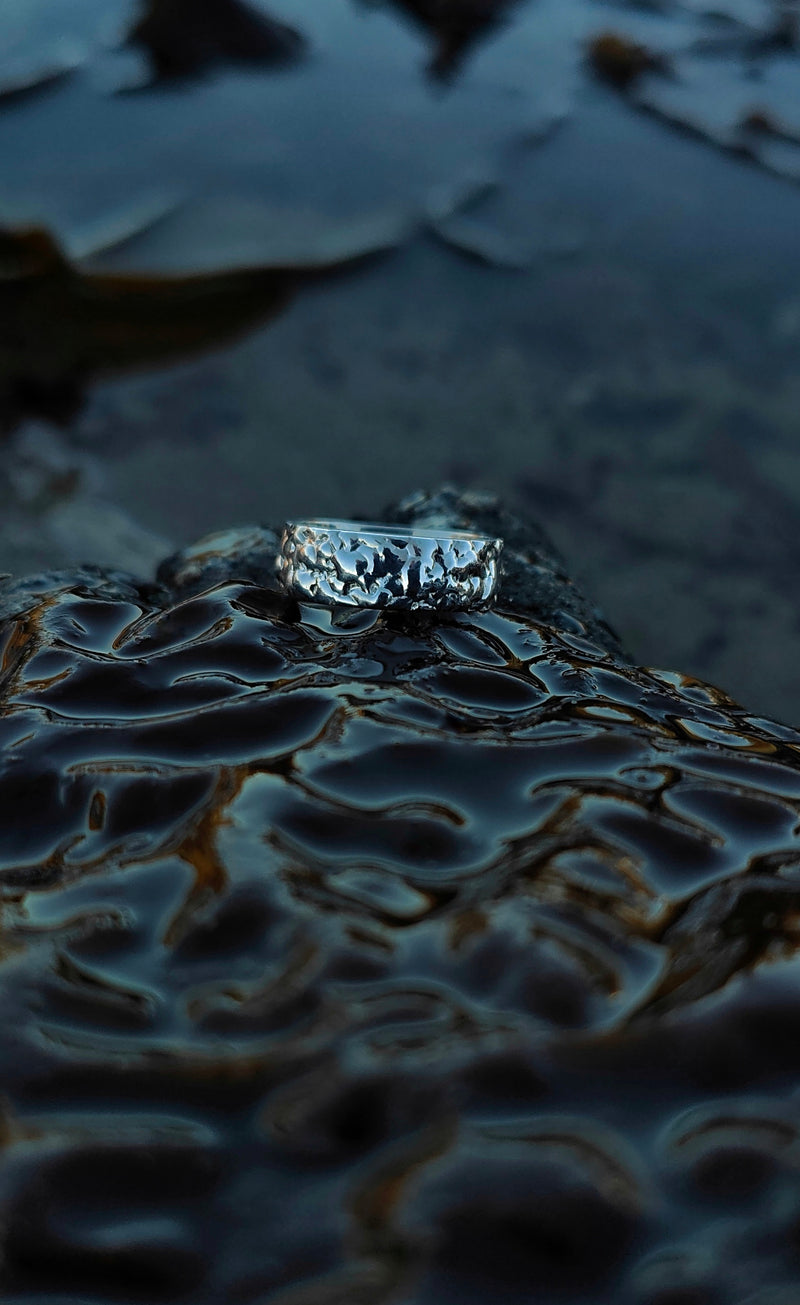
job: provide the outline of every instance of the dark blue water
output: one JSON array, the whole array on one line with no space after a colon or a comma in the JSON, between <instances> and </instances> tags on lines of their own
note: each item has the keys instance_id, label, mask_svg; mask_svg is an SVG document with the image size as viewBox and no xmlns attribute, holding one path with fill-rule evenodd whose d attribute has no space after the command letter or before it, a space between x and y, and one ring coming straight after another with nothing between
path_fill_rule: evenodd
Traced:
<instances>
[{"instance_id":1,"label":"dark blue water","mask_svg":"<svg viewBox=\"0 0 800 1305\"><path fill-rule=\"evenodd\" d=\"M5 6L0 74L8 80L72 60L77 71L45 92L5 102L0 110L1 214L12 230L37 222L86 267L161 274L290 262L316 264L387 244L396 252L331 285L308 286L267 330L258 330L259 310L201 302L197 339L180 332L144 350L147 322L110 359L79 339L81 310L67 296L11 308L3 368L9 467L3 557L7 571L87 559L148 569L167 546L235 521L278 519L287 511L373 512L390 493L448 479L493 488L538 514L611 611L641 659L691 668L777 715L798 718L793 652L798 632L792 596L800 490L795 434L797 349L799 345L797 148L791 142L797 64L792 45L769 43L775 8L758 0L710 16L693 4L651 11L578 0L497 6L499 22L478 28L439 77L443 41L410 5L286 2L278 16L306 37L306 57L279 67L210 63L191 78L155 82L145 49L120 44L138 12L134 4L47 4ZM670 62L669 75L648 75L623 98L588 68L587 44L608 29L647 44ZM739 119L755 107L770 111L785 137L747 137L756 161L738 157ZM24 427L40 419L63 430L56 450ZM20 501L18 482L39 486Z\"/></svg>"}]
</instances>

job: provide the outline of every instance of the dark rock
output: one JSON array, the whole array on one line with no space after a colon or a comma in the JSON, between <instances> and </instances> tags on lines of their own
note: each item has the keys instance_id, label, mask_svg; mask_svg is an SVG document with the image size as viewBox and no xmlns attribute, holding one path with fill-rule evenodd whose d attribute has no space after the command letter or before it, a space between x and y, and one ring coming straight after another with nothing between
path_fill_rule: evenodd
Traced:
<instances>
[{"instance_id":1,"label":"dark rock","mask_svg":"<svg viewBox=\"0 0 800 1305\"><path fill-rule=\"evenodd\" d=\"M392 0L396 7L428 32L434 40L435 50L430 66L431 75L444 81L457 73L468 52L478 43L502 25L508 11L514 7L518 0Z\"/></svg>"},{"instance_id":2,"label":"dark rock","mask_svg":"<svg viewBox=\"0 0 800 1305\"><path fill-rule=\"evenodd\" d=\"M586 637L621 660L629 660L617 636L598 609L579 589L567 571L565 562L545 532L533 522L520 519L502 507L495 496L446 488L435 494L421 492L386 508L384 519L422 524L433 523L475 529L504 539L503 571L497 602L510 610L533 617L566 633Z\"/></svg>"},{"instance_id":3,"label":"dark rock","mask_svg":"<svg viewBox=\"0 0 800 1305\"><path fill-rule=\"evenodd\" d=\"M664 59L644 46L614 32L605 32L592 39L588 48L588 58L590 65L597 76L621 90L627 90L646 72L665 71L668 65Z\"/></svg>"},{"instance_id":4,"label":"dark rock","mask_svg":"<svg viewBox=\"0 0 800 1305\"><path fill-rule=\"evenodd\" d=\"M503 569L497 602L511 610L533 617L564 632L589 639L622 660L629 660L617 637L597 607L590 602L567 573L565 562L543 530L503 509L494 496L446 488L435 494L419 493L386 507L380 517L387 521L472 529L504 539ZM244 579L265 588L276 588L275 567L279 531L257 526L246 526L208 536L163 562L156 578L177 597L186 597L223 580Z\"/></svg>"},{"instance_id":5,"label":"dark rock","mask_svg":"<svg viewBox=\"0 0 800 1305\"><path fill-rule=\"evenodd\" d=\"M275 565L278 549L278 536L276 532L262 527L252 526L213 533L167 559L158 567L157 580L170 591L174 599L190 597L217 584L235 580L247 581L262 588L277 588Z\"/></svg>"},{"instance_id":6,"label":"dark rock","mask_svg":"<svg viewBox=\"0 0 800 1305\"><path fill-rule=\"evenodd\" d=\"M87 564L64 571L46 572L36 576L19 578L8 575L0 576L0 619L7 619L36 606L52 594L70 588L86 596L111 603L168 601L168 592L157 584L137 579L129 574L112 569Z\"/></svg>"}]
</instances>

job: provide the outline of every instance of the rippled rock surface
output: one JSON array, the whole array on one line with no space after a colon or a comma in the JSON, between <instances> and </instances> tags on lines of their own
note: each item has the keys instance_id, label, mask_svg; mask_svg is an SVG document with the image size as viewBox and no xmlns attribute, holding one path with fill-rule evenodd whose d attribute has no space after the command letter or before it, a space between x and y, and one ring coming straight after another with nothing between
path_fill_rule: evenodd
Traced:
<instances>
[{"instance_id":1,"label":"rippled rock surface","mask_svg":"<svg viewBox=\"0 0 800 1305\"><path fill-rule=\"evenodd\" d=\"M14 1302L216 1301L285 1305L526 1305L535 1302L789 1302L800 1260L800 968L794 956L800 915L800 733L750 715L720 692L678 674L632 668L592 608L569 583L542 537L485 503L444 497L405 505L406 518L501 523L510 570L494 611L435 620L297 607L271 585L272 534L258 528L205 543L166 564L155 586L93 570L6 588L2 647L0 830L3 1143L0 1284Z\"/></svg>"}]
</instances>

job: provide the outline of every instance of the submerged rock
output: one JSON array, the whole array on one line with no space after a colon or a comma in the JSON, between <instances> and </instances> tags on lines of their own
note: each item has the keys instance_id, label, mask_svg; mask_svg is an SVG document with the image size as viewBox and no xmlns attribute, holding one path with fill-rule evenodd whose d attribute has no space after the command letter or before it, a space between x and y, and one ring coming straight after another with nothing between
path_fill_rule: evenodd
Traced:
<instances>
[{"instance_id":1,"label":"submerged rock","mask_svg":"<svg viewBox=\"0 0 800 1305\"><path fill-rule=\"evenodd\" d=\"M666 70L666 61L641 44L609 31L601 34L591 41L588 48L588 58L591 67L600 78L621 89L627 89L637 81L645 72Z\"/></svg>"},{"instance_id":2,"label":"submerged rock","mask_svg":"<svg viewBox=\"0 0 800 1305\"><path fill-rule=\"evenodd\" d=\"M0 838L3 1126L1 1285L14 1300L154 1298L198 1301L467 1303L744 1300L758 1288L790 1288L795 1275L800 1107L789 1086L800 1067L797 909L800 904L800 732L752 716L717 690L678 674L632 667L607 625L566 576L548 539L486 498L445 492L395 505L392 519L500 530L510 565L494 608L444 619L300 607L276 588L270 564L275 534L257 527L207 540L164 563L154 585L93 569L6 585L2 593Z\"/></svg>"},{"instance_id":3,"label":"submerged rock","mask_svg":"<svg viewBox=\"0 0 800 1305\"><path fill-rule=\"evenodd\" d=\"M0 438L26 415L40 416L64 424L82 408L86 386L97 378L185 359L236 339L250 329L278 317L302 288L340 275L398 244L407 234L403 224L382 224L364 229L356 242L332 237L328 247L306 263L265 264L258 261L221 268L160 274L87 270L67 258L57 242L44 228L0 228Z\"/></svg>"},{"instance_id":4,"label":"submerged rock","mask_svg":"<svg viewBox=\"0 0 800 1305\"><path fill-rule=\"evenodd\" d=\"M720 12L715 30L712 14L698 14L699 27L689 26L684 43L674 38L667 53L658 51L614 30L604 32L589 40L586 60L595 75L625 94L632 108L669 127L739 159L792 182L800 181L800 129L797 122L797 14L771 12L771 6L761 6L757 21L750 23Z\"/></svg>"},{"instance_id":5,"label":"submerged rock","mask_svg":"<svg viewBox=\"0 0 800 1305\"><path fill-rule=\"evenodd\" d=\"M392 0L393 4L410 18L429 32L435 43L435 50L429 71L437 79L448 79L458 72L465 57L472 47L502 25L511 10L518 4L518 0Z\"/></svg>"}]
</instances>

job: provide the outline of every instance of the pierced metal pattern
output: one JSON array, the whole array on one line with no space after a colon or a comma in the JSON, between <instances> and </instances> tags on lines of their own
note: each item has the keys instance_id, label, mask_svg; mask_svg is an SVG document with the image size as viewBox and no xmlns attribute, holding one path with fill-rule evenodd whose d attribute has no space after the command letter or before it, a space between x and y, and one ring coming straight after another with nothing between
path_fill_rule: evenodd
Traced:
<instances>
[{"instance_id":1,"label":"pierced metal pattern","mask_svg":"<svg viewBox=\"0 0 800 1305\"><path fill-rule=\"evenodd\" d=\"M282 535L278 571L283 584L299 598L322 605L344 604L357 607L444 610L483 606L489 602L497 586L502 540L456 531L436 533L408 526L342 521L313 521L287 524Z\"/></svg>"}]
</instances>

